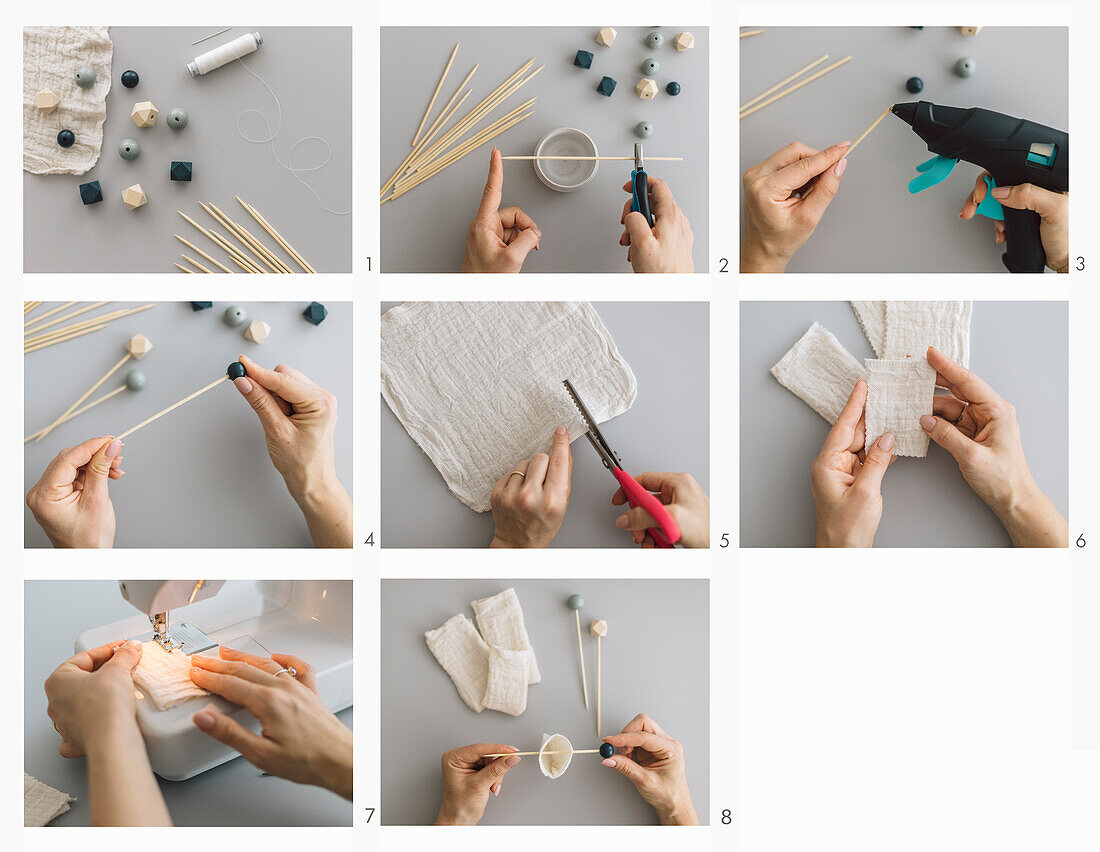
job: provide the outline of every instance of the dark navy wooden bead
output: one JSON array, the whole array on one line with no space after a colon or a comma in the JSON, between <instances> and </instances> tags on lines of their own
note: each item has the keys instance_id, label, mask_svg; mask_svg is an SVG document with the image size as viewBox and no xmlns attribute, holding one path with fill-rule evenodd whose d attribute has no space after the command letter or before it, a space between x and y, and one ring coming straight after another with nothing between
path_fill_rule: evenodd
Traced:
<instances>
[{"instance_id":1,"label":"dark navy wooden bead","mask_svg":"<svg viewBox=\"0 0 1100 852\"><path fill-rule=\"evenodd\" d=\"M922 79L918 77L911 77L906 82L905 86L908 92L914 94L921 92L923 90L924 86Z\"/></svg>"},{"instance_id":2,"label":"dark navy wooden bead","mask_svg":"<svg viewBox=\"0 0 1100 852\"><path fill-rule=\"evenodd\" d=\"M610 98L618 83L612 78L607 76L603 76L596 88L598 92L606 97Z\"/></svg>"},{"instance_id":3,"label":"dark navy wooden bead","mask_svg":"<svg viewBox=\"0 0 1100 852\"><path fill-rule=\"evenodd\" d=\"M599 748L599 753L601 758L608 759L614 755L614 747L609 743L602 743Z\"/></svg>"},{"instance_id":4,"label":"dark navy wooden bead","mask_svg":"<svg viewBox=\"0 0 1100 852\"><path fill-rule=\"evenodd\" d=\"M79 191L81 199L84 205L88 205L102 201L103 197L100 184L98 180L80 184Z\"/></svg>"},{"instance_id":5,"label":"dark navy wooden bead","mask_svg":"<svg viewBox=\"0 0 1100 852\"><path fill-rule=\"evenodd\" d=\"M671 96L676 96L680 94L681 90L681 86L678 82L672 81L667 84L666 89L666 93Z\"/></svg>"},{"instance_id":6,"label":"dark navy wooden bead","mask_svg":"<svg viewBox=\"0 0 1100 852\"><path fill-rule=\"evenodd\" d=\"M227 375L231 380L244 377L246 372L243 364L238 361L234 361L227 367Z\"/></svg>"},{"instance_id":7,"label":"dark navy wooden bead","mask_svg":"<svg viewBox=\"0 0 1100 852\"><path fill-rule=\"evenodd\" d=\"M192 181L192 163L188 161L172 161L170 171L170 176L172 181Z\"/></svg>"},{"instance_id":8,"label":"dark navy wooden bead","mask_svg":"<svg viewBox=\"0 0 1100 852\"><path fill-rule=\"evenodd\" d=\"M61 147L66 148L71 147L75 141L75 135L71 130L63 129L57 135L57 142Z\"/></svg>"},{"instance_id":9,"label":"dark navy wooden bead","mask_svg":"<svg viewBox=\"0 0 1100 852\"><path fill-rule=\"evenodd\" d=\"M121 78L122 85L127 88L133 88L137 86L139 82L139 75L134 70L128 70L122 73Z\"/></svg>"},{"instance_id":10,"label":"dark navy wooden bead","mask_svg":"<svg viewBox=\"0 0 1100 852\"><path fill-rule=\"evenodd\" d=\"M212 302L205 302L193 301L190 303L194 312L206 309L212 308Z\"/></svg>"},{"instance_id":11,"label":"dark navy wooden bead","mask_svg":"<svg viewBox=\"0 0 1100 852\"><path fill-rule=\"evenodd\" d=\"M247 320L247 316L244 310L237 305L230 305L223 314L223 320L229 327L237 327L241 325Z\"/></svg>"},{"instance_id":12,"label":"dark navy wooden bead","mask_svg":"<svg viewBox=\"0 0 1100 852\"><path fill-rule=\"evenodd\" d=\"M574 65L586 69L590 69L595 55L591 52L583 50L578 50L574 60Z\"/></svg>"},{"instance_id":13,"label":"dark navy wooden bead","mask_svg":"<svg viewBox=\"0 0 1100 852\"><path fill-rule=\"evenodd\" d=\"M316 302L311 302L303 312L303 315L308 321L316 326L323 322L327 316L327 310L323 304Z\"/></svg>"}]
</instances>

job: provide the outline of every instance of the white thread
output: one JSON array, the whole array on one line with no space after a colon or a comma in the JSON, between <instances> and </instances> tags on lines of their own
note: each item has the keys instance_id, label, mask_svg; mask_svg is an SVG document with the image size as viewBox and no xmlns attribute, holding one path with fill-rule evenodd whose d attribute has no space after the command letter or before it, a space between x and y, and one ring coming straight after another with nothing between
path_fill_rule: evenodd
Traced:
<instances>
[{"instance_id":1,"label":"white thread","mask_svg":"<svg viewBox=\"0 0 1100 852\"><path fill-rule=\"evenodd\" d=\"M224 44L196 57L187 67L192 76L204 75L237 59L256 51L263 41L259 32L245 34Z\"/></svg>"}]
</instances>

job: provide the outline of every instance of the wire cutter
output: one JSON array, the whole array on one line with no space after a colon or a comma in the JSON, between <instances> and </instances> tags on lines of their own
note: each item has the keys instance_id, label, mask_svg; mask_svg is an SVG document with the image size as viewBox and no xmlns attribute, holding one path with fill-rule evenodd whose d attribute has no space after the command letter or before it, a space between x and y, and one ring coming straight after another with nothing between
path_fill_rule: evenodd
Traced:
<instances>
[{"instance_id":1,"label":"wire cutter","mask_svg":"<svg viewBox=\"0 0 1100 852\"><path fill-rule=\"evenodd\" d=\"M602 460L604 465L613 475L622 489L630 506L644 508L659 525L659 529L648 528L647 532L658 548L672 548L681 536L680 528L663 503L622 468L620 456L609 445L586 406L569 380L565 379L563 384L579 412L588 430L586 436Z\"/></svg>"},{"instance_id":2,"label":"wire cutter","mask_svg":"<svg viewBox=\"0 0 1100 852\"><path fill-rule=\"evenodd\" d=\"M631 173L632 197L631 212L639 212L643 215L651 229L654 227L654 220L650 210L648 194L648 177L644 168L643 147L641 142L636 142L634 148L635 167Z\"/></svg>"}]
</instances>

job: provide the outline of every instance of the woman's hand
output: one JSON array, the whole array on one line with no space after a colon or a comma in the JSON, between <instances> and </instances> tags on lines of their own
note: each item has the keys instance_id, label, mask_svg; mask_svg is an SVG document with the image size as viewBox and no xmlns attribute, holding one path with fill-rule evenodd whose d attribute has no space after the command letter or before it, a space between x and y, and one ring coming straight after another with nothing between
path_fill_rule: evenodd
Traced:
<instances>
[{"instance_id":1,"label":"woman's hand","mask_svg":"<svg viewBox=\"0 0 1100 852\"><path fill-rule=\"evenodd\" d=\"M692 254L694 237L690 222L676 202L666 182L658 178L649 178L647 183L650 209L655 221L652 230L642 213L631 211L632 199L625 203L620 221L625 229L620 239L620 245L628 247L627 259L635 273L694 273ZM628 181L623 187L624 192L633 193L632 183Z\"/></svg>"},{"instance_id":2,"label":"woman's hand","mask_svg":"<svg viewBox=\"0 0 1100 852\"><path fill-rule=\"evenodd\" d=\"M818 547L871 547L882 513L881 482L886 471L896 458L893 454L894 436L889 433L883 434L859 461L866 441L864 411L867 393L867 384L861 379L857 383L811 468L812 486L817 515L816 540Z\"/></svg>"},{"instance_id":3,"label":"woman's hand","mask_svg":"<svg viewBox=\"0 0 1100 852\"><path fill-rule=\"evenodd\" d=\"M528 460L521 460L495 484L491 496L491 506L495 525L494 534L490 547L533 548L548 547L560 528L563 521L571 494L571 475L573 462L568 433L564 426L558 426L554 435L550 454L537 453Z\"/></svg>"},{"instance_id":4,"label":"woman's hand","mask_svg":"<svg viewBox=\"0 0 1100 852\"><path fill-rule=\"evenodd\" d=\"M442 798L436 825L476 825L482 819L490 791L498 797L504 776L508 770L521 762L521 758L517 756L485 759L484 755L519 751L515 747L502 744L477 743L449 750L442 755Z\"/></svg>"},{"instance_id":5,"label":"woman's hand","mask_svg":"<svg viewBox=\"0 0 1100 852\"><path fill-rule=\"evenodd\" d=\"M219 659L197 655L192 656L191 679L196 685L246 708L261 722L261 734L255 734L227 715L205 710L193 715L193 722L200 730L240 752L248 761L263 771L295 782L323 787L347 799L352 800L353 753L352 734L324 705L319 697L314 670L308 663L292 655L274 654L268 659L221 646ZM292 666L298 674L275 675Z\"/></svg>"},{"instance_id":6,"label":"woman's hand","mask_svg":"<svg viewBox=\"0 0 1100 852\"><path fill-rule=\"evenodd\" d=\"M740 267L741 272L783 272L796 251L809 239L838 190L847 164L845 156L851 143L846 141L820 152L799 142L791 143L747 171L743 178L744 196L744 231Z\"/></svg>"},{"instance_id":7,"label":"woman's hand","mask_svg":"<svg viewBox=\"0 0 1100 852\"><path fill-rule=\"evenodd\" d=\"M279 365L273 370L262 367L243 354L238 360L245 367L246 376L234 380L234 384L256 412L265 434L267 447L272 463L283 478L291 495L303 512L313 540L318 547L352 547L352 506L350 498L335 473L334 440L337 412L337 399L293 367Z\"/></svg>"},{"instance_id":8,"label":"woman's hand","mask_svg":"<svg viewBox=\"0 0 1100 852\"><path fill-rule=\"evenodd\" d=\"M635 478L644 489L655 493L681 529L681 539L677 542L686 548L709 548L709 497L691 474L654 472L648 471ZM658 524L643 507L634 507L615 520L618 528L631 531L635 544L640 544L644 548L654 548L654 541L645 531L649 528L658 528ZM626 504L627 500L623 490L618 488L612 498L612 504L617 506Z\"/></svg>"},{"instance_id":9,"label":"woman's hand","mask_svg":"<svg viewBox=\"0 0 1100 852\"><path fill-rule=\"evenodd\" d=\"M615 769L631 781L645 801L655 809L661 825L699 825L686 780L684 751L682 745L667 735L654 720L644 714L639 714L625 726L622 733L606 737L604 741L624 751L602 761L603 765Z\"/></svg>"},{"instance_id":10,"label":"woman's hand","mask_svg":"<svg viewBox=\"0 0 1100 852\"><path fill-rule=\"evenodd\" d=\"M934 416L926 415L920 418L921 425L931 438L954 457L967 484L992 509L1006 529L1015 546L1040 547L1068 547L1068 524L1046 496L1040 491L1031 474L1025 458L1015 409L975 374L930 347L927 353L927 361L937 372L937 384L948 389L952 395L936 395L933 401Z\"/></svg>"},{"instance_id":11,"label":"woman's hand","mask_svg":"<svg viewBox=\"0 0 1100 852\"><path fill-rule=\"evenodd\" d=\"M992 194L1003 206L1019 210L1031 210L1040 216L1040 237L1046 257L1047 266L1059 273L1067 273L1069 269L1068 222L1069 205L1068 193L1057 193L1028 183L1011 187L994 187ZM964 204L958 218L967 221L971 220L976 214L978 206L985 197L987 190L986 178L990 177L988 172L984 172L976 179L975 188ZM1005 242L1005 229L1003 221L993 221L995 242L1001 244Z\"/></svg>"},{"instance_id":12,"label":"woman's hand","mask_svg":"<svg viewBox=\"0 0 1100 852\"><path fill-rule=\"evenodd\" d=\"M87 757L91 823L97 826L171 825L170 817L149 763L143 739L136 720L136 702L132 671L142 657L141 642L120 640L75 655L58 667L45 682L45 690L49 701L47 712L62 739L58 752L65 758Z\"/></svg>"},{"instance_id":13,"label":"woman's hand","mask_svg":"<svg viewBox=\"0 0 1100 852\"><path fill-rule=\"evenodd\" d=\"M464 261L462 265L462 273L518 273L531 249L538 250L541 239L541 232L534 221L519 207L500 208L503 185L503 165L500 151L494 146L491 153L489 174L478 211L468 228Z\"/></svg>"},{"instance_id":14,"label":"woman's hand","mask_svg":"<svg viewBox=\"0 0 1100 852\"><path fill-rule=\"evenodd\" d=\"M122 444L108 436L90 439L58 454L26 496L27 505L53 545L60 548L108 548L112 546L115 530L115 515L108 491L108 479L120 479L125 473L120 467Z\"/></svg>"}]
</instances>

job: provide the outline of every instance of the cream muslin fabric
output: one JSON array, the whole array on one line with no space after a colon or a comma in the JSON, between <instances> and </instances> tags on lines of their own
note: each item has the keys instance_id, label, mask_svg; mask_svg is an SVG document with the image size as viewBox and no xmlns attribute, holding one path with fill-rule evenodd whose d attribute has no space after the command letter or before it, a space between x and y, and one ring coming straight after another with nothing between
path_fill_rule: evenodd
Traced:
<instances>
[{"instance_id":1,"label":"cream muslin fabric","mask_svg":"<svg viewBox=\"0 0 1100 852\"><path fill-rule=\"evenodd\" d=\"M539 755L539 763L540 769L545 776L553 780L561 776L569 767L573 754L573 748L570 741L564 736L560 734L544 734ZM562 753L549 754L545 752L566 752Z\"/></svg>"},{"instance_id":2,"label":"cream muslin fabric","mask_svg":"<svg viewBox=\"0 0 1100 852\"><path fill-rule=\"evenodd\" d=\"M191 664L191 656L178 651L168 652L155 641L143 642L141 659L133 671L133 682L143 690L160 710L165 710L191 698L204 696L210 694L192 682L189 675Z\"/></svg>"},{"instance_id":3,"label":"cream muslin fabric","mask_svg":"<svg viewBox=\"0 0 1100 852\"><path fill-rule=\"evenodd\" d=\"M857 381L865 376L865 370L858 360L845 349L834 335L815 322L770 371L783 387L791 391L831 424L835 424Z\"/></svg>"},{"instance_id":4,"label":"cream muslin fabric","mask_svg":"<svg viewBox=\"0 0 1100 852\"><path fill-rule=\"evenodd\" d=\"M565 424L573 441L587 430L561 382L569 377L599 423L628 411L636 398L636 379L593 307L586 302L409 302L388 311L381 319L381 390L387 403L406 430L437 467L453 495L478 512L490 510L490 493L496 481L520 460L549 450L556 425Z\"/></svg>"},{"instance_id":5,"label":"cream muslin fabric","mask_svg":"<svg viewBox=\"0 0 1100 852\"><path fill-rule=\"evenodd\" d=\"M489 649L468 618L461 614L456 614L438 628L425 633L425 638L430 651L452 680L460 696L470 709L479 714L485 708L482 702L486 691L489 668Z\"/></svg>"},{"instance_id":6,"label":"cream muslin fabric","mask_svg":"<svg viewBox=\"0 0 1100 852\"><path fill-rule=\"evenodd\" d=\"M970 330L973 304L969 301L890 301L885 303L885 348L879 357L884 359L925 358L928 346L932 346L963 366L969 368L970 356Z\"/></svg>"},{"instance_id":7,"label":"cream muslin fabric","mask_svg":"<svg viewBox=\"0 0 1100 852\"><path fill-rule=\"evenodd\" d=\"M885 357L886 320L886 301L851 301L850 304L865 335L871 345L875 355L879 358Z\"/></svg>"},{"instance_id":8,"label":"cream muslin fabric","mask_svg":"<svg viewBox=\"0 0 1100 852\"><path fill-rule=\"evenodd\" d=\"M34 174L83 174L95 166L100 156L106 115L106 97L111 87L113 48L107 27L24 27L23 35L23 169ZM35 94L47 88L59 96L60 104L52 113L46 114L34 105ZM75 84L74 73L83 66L91 66L96 72L96 81L90 89L84 89ZM62 148L57 142L57 135L62 128L74 132L75 142L70 148Z\"/></svg>"},{"instance_id":9,"label":"cream muslin fabric","mask_svg":"<svg viewBox=\"0 0 1100 852\"><path fill-rule=\"evenodd\" d=\"M75 798L44 783L24 772L24 827L43 827L59 816L70 810L70 802L75 802Z\"/></svg>"},{"instance_id":10,"label":"cream muslin fabric","mask_svg":"<svg viewBox=\"0 0 1100 852\"><path fill-rule=\"evenodd\" d=\"M920 426L919 419L922 415L931 414L935 383L935 372L924 358L910 358L901 360L867 359L868 394L866 405L866 446L871 446L885 431L895 435L895 453L899 456L926 457L930 439Z\"/></svg>"}]
</instances>

